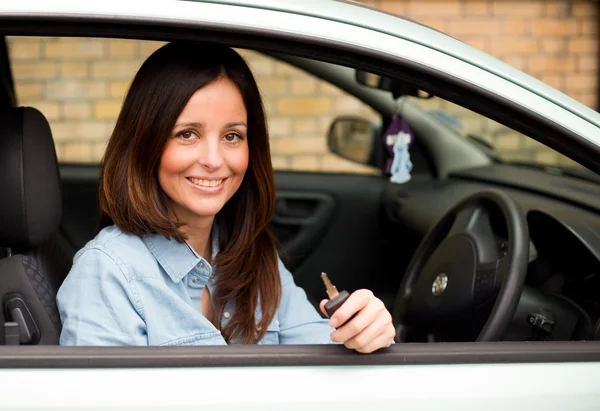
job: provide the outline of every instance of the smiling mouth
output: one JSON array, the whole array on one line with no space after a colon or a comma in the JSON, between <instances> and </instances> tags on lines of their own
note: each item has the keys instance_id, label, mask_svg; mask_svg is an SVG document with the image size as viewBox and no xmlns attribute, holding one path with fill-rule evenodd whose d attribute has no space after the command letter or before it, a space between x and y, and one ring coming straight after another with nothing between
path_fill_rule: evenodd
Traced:
<instances>
[{"instance_id":1,"label":"smiling mouth","mask_svg":"<svg viewBox=\"0 0 600 411\"><path fill-rule=\"evenodd\" d=\"M201 179L190 177L187 179L190 181L194 184L198 186L205 187L215 187L220 186L222 182L226 180L226 179L211 180L205 179Z\"/></svg>"}]
</instances>

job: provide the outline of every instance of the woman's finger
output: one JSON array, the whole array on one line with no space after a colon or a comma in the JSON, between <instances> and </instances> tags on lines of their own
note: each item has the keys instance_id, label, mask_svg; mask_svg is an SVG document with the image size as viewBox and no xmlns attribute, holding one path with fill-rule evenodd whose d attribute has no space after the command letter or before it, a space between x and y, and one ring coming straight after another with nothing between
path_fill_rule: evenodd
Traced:
<instances>
[{"instance_id":1,"label":"woman's finger","mask_svg":"<svg viewBox=\"0 0 600 411\"><path fill-rule=\"evenodd\" d=\"M366 345L355 349L358 352L366 354L373 352L380 349L389 347L392 343L395 335L395 331L393 325L390 325L390 327Z\"/></svg>"},{"instance_id":2,"label":"woman's finger","mask_svg":"<svg viewBox=\"0 0 600 411\"><path fill-rule=\"evenodd\" d=\"M331 334L332 341L341 342L345 342L360 333L376 320L380 315L384 314L385 308L382 302L380 305L378 299L373 299L352 318Z\"/></svg>"},{"instance_id":3,"label":"woman's finger","mask_svg":"<svg viewBox=\"0 0 600 411\"><path fill-rule=\"evenodd\" d=\"M350 318L369 304L374 297L373 293L370 290L363 289L353 292L348 299L335 311L330 320L330 324L333 328L337 328L342 324L346 323Z\"/></svg>"},{"instance_id":4,"label":"woman's finger","mask_svg":"<svg viewBox=\"0 0 600 411\"><path fill-rule=\"evenodd\" d=\"M373 342L379 341L381 336L388 337L393 339L394 327L393 327L390 313L385 311L379 314L370 324L359 333L344 342L344 344L347 348L354 349L360 352L366 348L364 347L369 347L373 345Z\"/></svg>"}]
</instances>

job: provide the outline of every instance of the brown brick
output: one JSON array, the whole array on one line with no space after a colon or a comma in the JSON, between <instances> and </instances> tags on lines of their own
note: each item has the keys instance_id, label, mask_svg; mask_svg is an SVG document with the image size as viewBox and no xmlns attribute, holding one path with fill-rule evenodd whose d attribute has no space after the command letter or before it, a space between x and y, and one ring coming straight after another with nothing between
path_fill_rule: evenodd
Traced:
<instances>
[{"instance_id":1,"label":"brown brick","mask_svg":"<svg viewBox=\"0 0 600 411\"><path fill-rule=\"evenodd\" d=\"M42 96L42 92L43 88L41 82L23 82L19 81L15 83L16 96L19 102L36 99L40 99Z\"/></svg>"},{"instance_id":2,"label":"brown brick","mask_svg":"<svg viewBox=\"0 0 600 411\"><path fill-rule=\"evenodd\" d=\"M317 87L317 80L310 78L306 78L302 79L293 79L291 82L291 90L293 95L312 95L316 93Z\"/></svg>"},{"instance_id":3,"label":"brown brick","mask_svg":"<svg viewBox=\"0 0 600 411\"><path fill-rule=\"evenodd\" d=\"M407 5L406 3L395 0L382 0L376 7L381 10L390 13L401 16L408 16Z\"/></svg>"},{"instance_id":4,"label":"brown brick","mask_svg":"<svg viewBox=\"0 0 600 411\"><path fill-rule=\"evenodd\" d=\"M291 169L298 171L316 171L320 170L320 164L319 157L317 156L296 155L291 158Z\"/></svg>"},{"instance_id":5,"label":"brown brick","mask_svg":"<svg viewBox=\"0 0 600 411\"><path fill-rule=\"evenodd\" d=\"M318 137L284 138L276 139L272 141L272 152L279 155L284 154L318 154L327 152L325 137L323 135Z\"/></svg>"},{"instance_id":6,"label":"brown brick","mask_svg":"<svg viewBox=\"0 0 600 411\"><path fill-rule=\"evenodd\" d=\"M252 72L255 76L268 76L273 74L275 70L274 64L273 60L265 58L261 58L263 59L258 59L254 60L248 64L251 68Z\"/></svg>"},{"instance_id":7,"label":"brown brick","mask_svg":"<svg viewBox=\"0 0 600 411\"><path fill-rule=\"evenodd\" d=\"M538 1L508 0L498 0L493 3L493 14L496 16L540 16L543 12L543 7L542 2Z\"/></svg>"},{"instance_id":8,"label":"brown brick","mask_svg":"<svg viewBox=\"0 0 600 411\"><path fill-rule=\"evenodd\" d=\"M115 39L111 39L108 44L109 56L112 57L120 57L133 58L138 55L137 50L139 46L140 42L135 40Z\"/></svg>"},{"instance_id":9,"label":"brown brick","mask_svg":"<svg viewBox=\"0 0 600 411\"><path fill-rule=\"evenodd\" d=\"M479 50L489 52L488 46L489 44L490 39L488 38L483 37L479 36L475 36L473 37L469 37L461 39L463 42Z\"/></svg>"},{"instance_id":10,"label":"brown brick","mask_svg":"<svg viewBox=\"0 0 600 411\"><path fill-rule=\"evenodd\" d=\"M492 33L496 33L500 31L500 26L501 22L499 20L490 18L473 18L473 19L458 21L460 20L449 21L448 26L448 32L452 35L458 37L464 36L481 35L486 36Z\"/></svg>"},{"instance_id":11,"label":"brown brick","mask_svg":"<svg viewBox=\"0 0 600 411\"><path fill-rule=\"evenodd\" d=\"M319 82L319 92L321 95L328 96L341 96L345 94L342 90L338 88L338 87L326 82Z\"/></svg>"},{"instance_id":12,"label":"brown brick","mask_svg":"<svg viewBox=\"0 0 600 411\"><path fill-rule=\"evenodd\" d=\"M274 74L278 76L297 77L308 76L304 72L286 63L278 62L273 62L273 73L268 74ZM254 76L261 74L253 72Z\"/></svg>"},{"instance_id":13,"label":"brown brick","mask_svg":"<svg viewBox=\"0 0 600 411\"><path fill-rule=\"evenodd\" d=\"M161 47L165 44L167 44L165 42L153 41L142 41L139 43L138 50L138 56L143 58L145 59L155 51Z\"/></svg>"},{"instance_id":14,"label":"brown brick","mask_svg":"<svg viewBox=\"0 0 600 411\"><path fill-rule=\"evenodd\" d=\"M88 143L91 140L101 140L108 139L109 135L106 122L97 120L93 121L82 121L71 121L57 122L52 124L53 137L58 141L74 141L87 140Z\"/></svg>"},{"instance_id":15,"label":"brown brick","mask_svg":"<svg viewBox=\"0 0 600 411\"><path fill-rule=\"evenodd\" d=\"M292 127L294 134L299 135L313 134L313 135L317 133L317 127L318 127L316 118L312 117L307 117L305 118L300 118L292 120Z\"/></svg>"},{"instance_id":16,"label":"brown brick","mask_svg":"<svg viewBox=\"0 0 600 411\"><path fill-rule=\"evenodd\" d=\"M502 24L502 33L511 35L515 36L520 35L524 35L529 29L529 21L525 19L521 18L506 18Z\"/></svg>"},{"instance_id":17,"label":"brown brick","mask_svg":"<svg viewBox=\"0 0 600 411\"><path fill-rule=\"evenodd\" d=\"M598 71L599 64L598 63L598 57L596 56L578 56L578 63L577 67L578 71Z\"/></svg>"},{"instance_id":18,"label":"brown brick","mask_svg":"<svg viewBox=\"0 0 600 411\"><path fill-rule=\"evenodd\" d=\"M551 17L568 17L570 7L567 1L561 0L544 0L544 16Z\"/></svg>"},{"instance_id":19,"label":"brown brick","mask_svg":"<svg viewBox=\"0 0 600 411\"><path fill-rule=\"evenodd\" d=\"M489 52L495 56L512 55L518 54L523 55L531 54L536 52L538 47L538 40L534 38L513 37L503 36L503 37L491 39Z\"/></svg>"},{"instance_id":20,"label":"brown brick","mask_svg":"<svg viewBox=\"0 0 600 411\"><path fill-rule=\"evenodd\" d=\"M61 62L60 65L60 76L67 79L80 78L86 78L89 73L88 62Z\"/></svg>"},{"instance_id":21,"label":"brown brick","mask_svg":"<svg viewBox=\"0 0 600 411\"><path fill-rule=\"evenodd\" d=\"M440 31L444 33L445 34L452 34L447 32L447 20L437 17L422 17L424 18L414 19L417 21L422 24L438 31Z\"/></svg>"},{"instance_id":22,"label":"brown brick","mask_svg":"<svg viewBox=\"0 0 600 411\"><path fill-rule=\"evenodd\" d=\"M534 56L530 58L528 63L530 71L538 73L545 72L556 72L573 71L576 67L576 58L573 56L560 57L562 56Z\"/></svg>"},{"instance_id":23,"label":"brown brick","mask_svg":"<svg viewBox=\"0 0 600 411\"><path fill-rule=\"evenodd\" d=\"M418 0L411 0L407 4L407 14L412 17L415 16L443 16L447 18L457 17L462 15L462 4L459 2L443 0L439 1L431 0L426 1Z\"/></svg>"},{"instance_id":24,"label":"brown brick","mask_svg":"<svg viewBox=\"0 0 600 411\"><path fill-rule=\"evenodd\" d=\"M286 93L288 88L288 82L284 79L273 76L271 77L267 77L257 78L257 82L260 90L263 95L280 95Z\"/></svg>"},{"instance_id":25,"label":"brown brick","mask_svg":"<svg viewBox=\"0 0 600 411\"><path fill-rule=\"evenodd\" d=\"M11 43L9 49L9 54L11 61L38 59L41 57L41 43L33 41L27 39L23 40L19 38L19 39Z\"/></svg>"},{"instance_id":26,"label":"brown brick","mask_svg":"<svg viewBox=\"0 0 600 411\"><path fill-rule=\"evenodd\" d=\"M545 54L557 54L566 53L567 47L567 43L565 39L558 37L549 37L540 39L541 47L541 51Z\"/></svg>"},{"instance_id":27,"label":"brown brick","mask_svg":"<svg viewBox=\"0 0 600 411\"><path fill-rule=\"evenodd\" d=\"M132 80L140 66L139 61L129 60L124 60L116 61L103 61L93 62L91 65L91 69L92 77L96 79L123 79Z\"/></svg>"},{"instance_id":28,"label":"brown brick","mask_svg":"<svg viewBox=\"0 0 600 411\"><path fill-rule=\"evenodd\" d=\"M491 4L486 0L469 0L463 4L464 9L464 13L469 16L490 16L492 9Z\"/></svg>"},{"instance_id":29,"label":"brown brick","mask_svg":"<svg viewBox=\"0 0 600 411\"><path fill-rule=\"evenodd\" d=\"M99 163L102 159L106 150L106 145L107 147L108 140L104 140L104 141L95 142L92 146L91 161L95 163Z\"/></svg>"},{"instance_id":30,"label":"brown brick","mask_svg":"<svg viewBox=\"0 0 600 411\"><path fill-rule=\"evenodd\" d=\"M576 35L578 31L578 23L574 20L545 19L536 19L531 22L531 31L534 36L551 36L555 35L560 36Z\"/></svg>"},{"instance_id":31,"label":"brown brick","mask_svg":"<svg viewBox=\"0 0 600 411\"><path fill-rule=\"evenodd\" d=\"M63 61L74 60L79 60L102 57L105 55L104 48L105 42L100 39L89 39L81 38L79 39L62 39L58 42L49 42L44 44L44 57L52 59L58 59Z\"/></svg>"},{"instance_id":32,"label":"brown brick","mask_svg":"<svg viewBox=\"0 0 600 411\"><path fill-rule=\"evenodd\" d=\"M109 101L99 101L94 104L94 117L100 119L108 119L117 118L121 108L122 104L120 101L111 100Z\"/></svg>"},{"instance_id":33,"label":"brown brick","mask_svg":"<svg viewBox=\"0 0 600 411\"><path fill-rule=\"evenodd\" d=\"M288 136L291 134L291 119L286 117L268 117L268 128L271 136L275 137Z\"/></svg>"},{"instance_id":34,"label":"brown brick","mask_svg":"<svg viewBox=\"0 0 600 411\"><path fill-rule=\"evenodd\" d=\"M116 99L118 99L122 100L126 94L131 83L130 81L117 81L115 82L111 82L109 88L110 86L110 96Z\"/></svg>"},{"instance_id":35,"label":"brown brick","mask_svg":"<svg viewBox=\"0 0 600 411\"><path fill-rule=\"evenodd\" d=\"M545 83L559 90L564 90L565 84L565 75L563 74L543 74L538 77L538 78Z\"/></svg>"},{"instance_id":36,"label":"brown brick","mask_svg":"<svg viewBox=\"0 0 600 411\"><path fill-rule=\"evenodd\" d=\"M59 103L50 101L41 101L28 101L27 106L33 107L43 113L46 118L50 121L59 119L61 112Z\"/></svg>"},{"instance_id":37,"label":"brown brick","mask_svg":"<svg viewBox=\"0 0 600 411\"><path fill-rule=\"evenodd\" d=\"M276 155L272 157L272 163L273 169L278 170L289 170L290 168L290 164L289 157L285 156Z\"/></svg>"},{"instance_id":38,"label":"brown brick","mask_svg":"<svg viewBox=\"0 0 600 411\"><path fill-rule=\"evenodd\" d=\"M589 107L595 109L597 108L597 88L593 88L595 89L580 91L582 92L573 92L567 93L576 100Z\"/></svg>"},{"instance_id":39,"label":"brown brick","mask_svg":"<svg viewBox=\"0 0 600 411\"><path fill-rule=\"evenodd\" d=\"M55 62L43 61L37 62L13 62L12 69L13 76L16 82L19 82L25 80L40 80L53 79L57 77L59 70L59 65Z\"/></svg>"},{"instance_id":40,"label":"brown brick","mask_svg":"<svg viewBox=\"0 0 600 411\"><path fill-rule=\"evenodd\" d=\"M283 98L278 101L277 108L277 112L281 115L317 115L331 110L332 106L331 100L327 98L298 98L294 99L290 98Z\"/></svg>"},{"instance_id":41,"label":"brown brick","mask_svg":"<svg viewBox=\"0 0 600 411\"><path fill-rule=\"evenodd\" d=\"M597 6L596 2L587 0L574 0L572 10L572 15L576 17L588 17L592 18L593 17L597 18L598 16L597 10Z\"/></svg>"},{"instance_id":42,"label":"brown brick","mask_svg":"<svg viewBox=\"0 0 600 411\"><path fill-rule=\"evenodd\" d=\"M333 102L333 112L340 114L346 114L348 115L357 114L364 105L363 103L352 96L346 96L337 98Z\"/></svg>"},{"instance_id":43,"label":"brown brick","mask_svg":"<svg viewBox=\"0 0 600 411\"><path fill-rule=\"evenodd\" d=\"M585 19L587 20L580 20L580 31L582 35L587 35L596 36L598 33L598 27L600 23L596 21L589 19Z\"/></svg>"},{"instance_id":44,"label":"brown brick","mask_svg":"<svg viewBox=\"0 0 600 411\"><path fill-rule=\"evenodd\" d=\"M589 54L596 53L598 49L598 43L597 39L589 37L579 37L577 38L569 39L568 44L568 51L571 53L578 53Z\"/></svg>"},{"instance_id":45,"label":"brown brick","mask_svg":"<svg viewBox=\"0 0 600 411\"><path fill-rule=\"evenodd\" d=\"M596 90L597 84L597 73L589 74L584 74L580 73L576 75L571 75L566 77L566 88L569 92L576 91L592 91Z\"/></svg>"},{"instance_id":46,"label":"brown brick","mask_svg":"<svg viewBox=\"0 0 600 411\"><path fill-rule=\"evenodd\" d=\"M86 119L91 118L92 111L91 108L91 104L83 102L62 102L63 111L63 115L66 120L82 119Z\"/></svg>"},{"instance_id":47,"label":"brown brick","mask_svg":"<svg viewBox=\"0 0 600 411\"><path fill-rule=\"evenodd\" d=\"M543 149L535 153L535 161L539 163L552 165L557 163L558 161L558 157L556 152L548 150L543 150Z\"/></svg>"},{"instance_id":48,"label":"brown brick","mask_svg":"<svg viewBox=\"0 0 600 411\"><path fill-rule=\"evenodd\" d=\"M502 57L502 61L503 61L508 64L519 70L527 72L529 69L528 63L527 59L523 56L508 56L506 57Z\"/></svg>"},{"instance_id":49,"label":"brown brick","mask_svg":"<svg viewBox=\"0 0 600 411\"><path fill-rule=\"evenodd\" d=\"M522 140L521 136L515 133L516 134L507 134L502 136L495 139L494 146L499 150L515 150L521 148Z\"/></svg>"},{"instance_id":50,"label":"brown brick","mask_svg":"<svg viewBox=\"0 0 600 411\"><path fill-rule=\"evenodd\" d=\"M64 162L83 163L87 163L91 162L92 158L92 144L85 142L70 142L62 144L62 155L61 161Z\"/></svg>"},{"instance_id":51,"label":"brown brick","mask_svg":"<svg viewBox=\"0 0 600 411\"><path fill-rule=\"evenodd\" d=\"M66 80L47 82L45 93L47 98L51 99L70 100L86 100L106 97L107 93L107 84L101 81L86 81Z\"/></svg>"}]
</instances>

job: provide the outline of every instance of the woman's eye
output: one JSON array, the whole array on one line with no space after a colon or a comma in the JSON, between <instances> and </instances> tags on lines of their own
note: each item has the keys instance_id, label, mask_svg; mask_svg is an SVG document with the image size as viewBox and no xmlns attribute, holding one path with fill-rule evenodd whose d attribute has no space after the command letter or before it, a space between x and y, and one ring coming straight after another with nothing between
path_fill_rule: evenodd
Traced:
<instances>
[{"instance_id":1,"label":"woman's eye","mask_svg":"<svg viewBox=\"0 0 600 411\"><path fill-rule=\"evenodd\" d=\"M185 130L178 133L177 136L179 138L182 140L187 141L192 140L195 136L195 135L192 131L188 130Z\"/></svg>"},{"instance_id":2,"label":"woman's eye","mask_svg":"<svg viewBox=\"0 0 600 411\"><path fill-rule=\"evenodd\" d=\"M236 143L241 140L241 136L235 133L230 133L226 135L225 134L224 138L226 142L231 143Z\"/></svg>"}]
</instances>

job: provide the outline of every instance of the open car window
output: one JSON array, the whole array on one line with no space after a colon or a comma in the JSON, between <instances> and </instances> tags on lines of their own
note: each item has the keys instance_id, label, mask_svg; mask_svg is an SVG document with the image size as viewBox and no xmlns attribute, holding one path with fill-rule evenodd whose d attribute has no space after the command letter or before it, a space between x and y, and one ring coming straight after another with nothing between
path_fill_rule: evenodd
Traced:
<instances>
[{"instance_id":1,"label":"open car window","mask_svg":"<svg viewBox=\"0 0 600 411\"><path fill-rule=\"evenodd\" d=\"M60 163L98 164L102 158L107 141L111 134L123 100L135 73L145 59L166 42L135 40L91 38L8 36L7 43L18 105L32 106L40 110L50 122L56 144L57 155ZM325 136L333 118L339 115L357 115L376 122L381 122L381 116L357 98L330 84L300 69L255 51L238 49L254 73L263 98L269 127L273 165L276 170L366 173L377 173L375 169L348 161L329 152Z\"/></svg>"}]
</instances>

